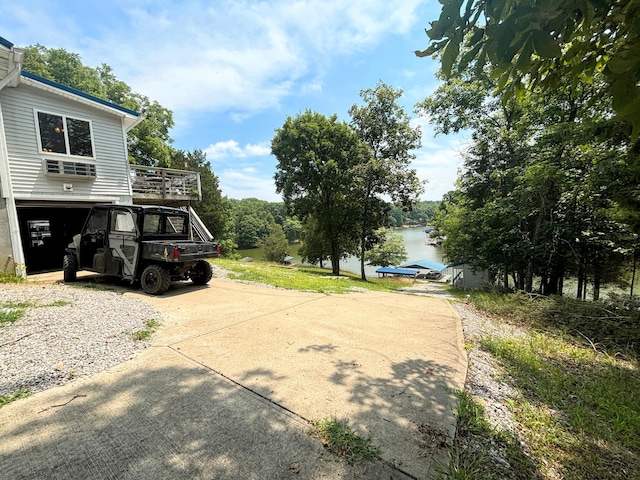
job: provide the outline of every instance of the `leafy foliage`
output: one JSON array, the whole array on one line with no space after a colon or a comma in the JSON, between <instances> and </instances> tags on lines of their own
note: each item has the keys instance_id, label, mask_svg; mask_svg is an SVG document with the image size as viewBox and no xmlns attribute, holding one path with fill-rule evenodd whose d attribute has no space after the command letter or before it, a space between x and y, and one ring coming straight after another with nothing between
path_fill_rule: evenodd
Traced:
<instances>
[{"instance_id":1,"label":"leafy foliage","mask_svg":"<svg viewBox=\"0 0 640 480\"><path fill-rule=\"evenodd\" d=\"M287 253L288 247L288 242L281 226L274 223L270 226L269 233L264 238L259 241L258 246L264 250L267 261L282 262Z\"/></svg>"},{"instance_id":2,"label":"leafy foliage","mask_svg":"<svg viewBox=\"0 0 640 480\"><path fill-rule=\"evenodd\" d=\"M272 152L278 160L275 177L276 191L281 193L292 214L305 221L310 217L315 217L318 232L324 237L324 242L318 244L330 248L325 254L331 258L333 274L340 274L340 259L353 249L353 239L351 233L357 221L353 208L356 204L354 176L354 168L367 158L366 150L359 141L357 135L344 123L338 121L335 115L328 117L308 110L294 118L288 117L283 126L279 128L272 142Z\"/></svg>"},{"instance_id":3,"label":"leafy foliage","mask_svg":"<svg viewBox=\"0 0 640 480\"><path fill-rule=\"evenodd\" d=\"M603 97L600 85L568 85L551 93L528 93L501 102L495 95L491 74L466 75L448 80L429 98L417 105L418 110L431 118L440 133L471 131L472 141L464 155L465 163L455 192L448 196L438 216L438 227L448 236L444 246L448 261L469 263L475 268L489 271L505 287L509 286L528 291L535 290L534 280L539 279L538 291L545 294L563 293L565 275L578 277L577 297L584 298L587 281L592 281L595 299L599 296L600 285L618 280L625 264L631 261L637 248L637 223L625 224L621 220L634 217L632 213L640 194L624 180L616 182L611 172L614 164L628 172L630 178L637 178L629 167L636 157L621 128L610 123L611 112L606 109L606 96L600 111L591 108L592 102ZM618 192L626 192L626 201Z\"/></svg>"},{"instance_id":4,"label":"leafy foliage","mask_svg":"<svg viewBox=\"0 0 640 480\"><path fill-rule=\"evenodd\" d=\"M396 90L380 81L375 88L362 90L360 94L364 102L363 106L353 105L348 112L352 119L350 124L362 143L368 147L369 156L361 161L353 170L357 200L351 207L357 210L358 220L358 240L362 280L366 279L365 272L365 253L376 244L375 230L390 225L389 206L382 197L387 195L404 210L410 210L417 201L420 194L424 191L414 169L409 168L410 162L415 157L411 152L421 146L421 133L419 127L411 127L409 117L397 102L402 94L402 90Z\"/></svg>"},{"instance_id":5,"label":"leafy foliage","mask_svg":"<svg viewBox=\"0 0 640 480\"><path fill-rule=\"evenodd\" d=\"M365 260L371 265L386 267L398 265L407 260L408 257L403 238L400 234L395 233L385 228L379 228L374 233L377 240L371 249L365 253Z\"/></svg>"},{"instance_id":6,"label":"leafy foliage","mask_svg":"<svg viewBox=\"0 0 640 480\"><path fill-rule=\"evenodd\" d=\"M431 42L427 50L415 52L419 56L441 55L442 71L446 77L465 71L473 64L476 72L481 72L488 65L492 65L492 77L507 99L526 88L534 89L540 87L550 92L562 86L569 78L572 85L593 83L601 73L605 82L604 91L612 97L614 109L619 120L628 121L633 125L633 137L637 139L640 132L640 4L635 0L625 0L610 2L599 0L583 0L579 2L567 2L563 0L442 0L441 15L426 32Z\"/></svg>"},{"instance_id":7,"label":"leafy foliage","mask_svg":"<svg viewBox=\"0 0 640 480\"><path fill-rule=\"evenodd\" d=\"M272 213L273 210L277 210L269 202L253 198L238 200L230 200L231 211L229 216L233 224L233 234L240 249L255 248L263 238L269 234L272 225L277 223Z\"/></svg>"}]
</instances>

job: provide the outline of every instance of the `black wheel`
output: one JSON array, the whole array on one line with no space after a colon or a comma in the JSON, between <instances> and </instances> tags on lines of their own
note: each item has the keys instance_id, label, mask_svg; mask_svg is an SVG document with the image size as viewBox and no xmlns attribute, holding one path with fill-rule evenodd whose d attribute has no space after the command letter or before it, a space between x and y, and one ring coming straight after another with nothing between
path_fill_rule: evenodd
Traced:
<instances>
[{"instance_id":1,"label":"black wheel","mask_svg":"<svg viewBox=\"0 0 640 480\"><path fill-rule=\"evenodd\" d=\"M197 285L204 285L208 283L211 279L213 274L212 266L208 261L202 260L198 260L194 266L190 270L189 276L193 283Z\"/></svg>"},{"instance_id":2,"label":"black wheel","mask_svg":"<svg viewBox=\"0 0 640 480\"><path fill-rule=\"evenodd\" d=\"M160 266L154 264L146 267L143 272L141 278L141 285L143 290L148 294L157 295L164 293L169 288L171 279L167 270Z\"/></svg>"},{"instance_id":3,"label":"black wheel","mask_svg":"<svg viewBox=\"0 0 640 480\"><path fill-rule=\"evenodd\" d=\"M76 256L73 254L66 254L63 259L63 278L64 282L72 282L76 281L77 277L78 264Z\"/></svg>"}]
</instances>

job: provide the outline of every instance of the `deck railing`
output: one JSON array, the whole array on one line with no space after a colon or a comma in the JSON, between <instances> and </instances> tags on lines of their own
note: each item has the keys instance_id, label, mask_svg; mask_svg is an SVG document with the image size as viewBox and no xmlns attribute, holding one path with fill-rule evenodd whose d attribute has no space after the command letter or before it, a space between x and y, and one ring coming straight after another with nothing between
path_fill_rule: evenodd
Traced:
<instances>
[{"instance_id":1,"label":"deck railing","mask_svg":"<svg viewBox=\"0 0 640 480\"><path fill-rule=\"evenodd\" d=\"M164 168L134 165L130 165L130 171L133 196L134 199L194 200L201 200L201 193L200 174L196 172Z\"/></svg>"}]
</instances>

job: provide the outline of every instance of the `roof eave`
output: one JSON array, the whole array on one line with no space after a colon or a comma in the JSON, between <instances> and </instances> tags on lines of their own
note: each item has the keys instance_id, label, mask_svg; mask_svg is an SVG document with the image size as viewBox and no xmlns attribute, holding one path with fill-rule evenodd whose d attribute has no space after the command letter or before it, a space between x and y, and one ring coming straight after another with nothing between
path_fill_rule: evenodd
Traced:
<instances>
[{"instance_id":1,"label":"roof eave","mask_svg":"<svg viewBox=\"0 0 640 480\"><path fill-rule=\"evenodd\" d=\"M119 117L122 119L126 131L130 130L143 120L143 116L137 112L120 106L77 90L38 76L22 70L20 77L20 83L27 85L67 98L76 102L90 106Z\"/></svg>"}]
</instances>

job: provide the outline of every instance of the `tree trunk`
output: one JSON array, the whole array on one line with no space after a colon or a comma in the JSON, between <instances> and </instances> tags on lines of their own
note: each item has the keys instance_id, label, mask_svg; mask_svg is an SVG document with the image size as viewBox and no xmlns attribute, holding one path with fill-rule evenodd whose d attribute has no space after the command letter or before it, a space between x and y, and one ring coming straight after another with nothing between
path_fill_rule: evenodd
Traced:
<instances>
[{"instance_id":1,"label":"tree trunk","mask_svg":"<svg viewBox=\"0 0 640 480\"><path fill-rule=\"evenodd\" d=\"M530 259L527 264L526 272L524 276L523 287L526 292L532 292L533 288L533 269L534 265L533 263L533 259Z\"/></svg>"},{"instance_id":2,"label":"tree trunk","mask_svg":"<svg viewBox=\"0 0 640 480\"><path fill-rule=\"evenodd\" d=\"M633 296L635 280L636 275L637 257L638 257L637 250L634 249L633 268L632 272L632 276L630 288L630 297L632 298Z\"/></svg>"},{"instance_id":3,"label":"tree trunk","mask_svg":"<svg viewBox=\"0 0 640 480\"><path fill-rule=\"evenodd\" d=\"M361 280L366 281L365 264L365 236L361 234L360 243L360 253L361 275Z\"/></svg>"},{"instance_id":4,"label":"tree trunk","mask_svg":"<svg viewBox=\"0 0 640 480\"><path fill-rule=\"evenodd\" d=\"M559 277L558 282L558 290L557 294L561 296L563 295L564 279L564 270L563 268L562 272Z\"/></svg>"},{"instance_id":5,"label":"tree trunk","mask_svg":"<svg viewBox=\"0 0 640 480\"><path fill-rule=\"evenodd\" d=\"M549 281L548 282L548 289L546 295L550 296L558 294L562 295L562 284L564 273L564 267L557 265L552 268L552 269Z\"/></svg>"},{"instance_id":6,"label":"tree trunk","mask_svg":"<svg viewBox=\"0 0 640 480\"><path fill-rule=\"evenodd\" d=\"M594 283L593 296L593 300L595 301L599 300L601 281L600 269L596 269L596 271L594 275Z\"/></svg>"},{"instance_id":7,"label":"tree trunk","mask_svg":"<svg viewBox=\"0 0 640 480\"><path fill-rule=\"evenodd\" d=\"M336 275L340 275L340 251L338 243L332 240L331 245L331 256L332 274Z\"/></svg>"},{"instance_id":8,"label":"tree trunk","mask_svg":"<svg viewBox=\"0 0 640 480\"><path fill-rule=\"evenodd\" d=\"M518 273L518 283L516 286L517 290L521 290L519 291L525 290L525 272L522 272L522 271Z\"/></svg>"},{"instance_id":9,"label":"tree trunk","mask_svg":"<svg viewBox=\"0 0 640 480\"><path fill-rule=\"evenodd\" d=\"M583 287L584 279L584 268L583 261L581 258L579 261L579 265L577 274L578 282L576 296L577 300L582 298L583 291L584 285Z\"/></svg>"}]
</instances>

